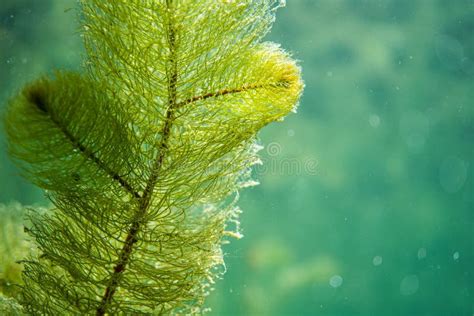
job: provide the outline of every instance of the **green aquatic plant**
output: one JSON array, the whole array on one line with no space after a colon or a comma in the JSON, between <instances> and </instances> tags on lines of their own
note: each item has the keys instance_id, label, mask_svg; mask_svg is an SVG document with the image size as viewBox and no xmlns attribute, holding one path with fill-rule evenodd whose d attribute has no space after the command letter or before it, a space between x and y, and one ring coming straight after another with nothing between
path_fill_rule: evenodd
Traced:
<instances>
[{"instance_id":1,"label":"green aquatic plant","mask_svg":"<svg viewBox=\"0 0 474 316\"><path fill-rule=\"evenodd\" d=\"M22 225L23 207L18 203L12 203L14 204L6 205L0 204L0 281L0 293L4 293L6 295L14 295L17 288L15 284L19 282L21 278L21 267L15 262L21 259L28 251L29 245L25 238Z\"/></svg>"},{"instance_id":2,"label":"green aquatic plant","mask_svg":"<svg viewBox=\"0 0 474 316\"><path fill-rule=\"evenodd\" d=\"M37 250L22 261L24 268L19 302L31 314L136 314L201 313L204 299L224 269L221 245L229 237L239 237L237 197L238 189L255 184L250 177L250 167L258 162L256 136L260 129L271 122L280 120L295 108L302 89L299 68L284 51L274 44L260 42L271 26L278 3L271 0L236 1L182 0L83 0L81 4L82 34L87 52L84 74L60 71L31 83L8 105L5 122L10 153L29 179L45 190L53 205L50 209L32 209L28 211L26 230L35 242Z\"/></svg>"}]
</instances>

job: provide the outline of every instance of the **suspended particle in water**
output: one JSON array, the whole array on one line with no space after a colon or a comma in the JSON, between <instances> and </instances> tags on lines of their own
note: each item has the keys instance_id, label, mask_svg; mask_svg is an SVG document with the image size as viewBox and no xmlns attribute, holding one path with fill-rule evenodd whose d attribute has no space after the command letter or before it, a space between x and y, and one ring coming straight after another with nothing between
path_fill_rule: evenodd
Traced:
<instances>
[{"instance_id":1,"label":"suspended particle in water","mask_svg":"<svg viewBox=\"0 0 474 316\"><path fill-rule=\"evenodd\" d=\"M418 259L423 259L425 258L427 253L425 248L420 248L418 251L417 255Z\"/></svg>"},{"instance_id":2,"label":"suspended particle in water","mask_svg":"<svg viewBox=\"0 0 474 316\"><path fill-rule=\"evenodd\" d=\"M374 266L378 266L382 264L383 260L384 259L380 256L376 256L372 259L374 260L372 261Z\"/></svg>"},{"instance_id":3,"label":"suspended particle in water","mask_svg":"<svg viewBox=\"0 0 474 316\"><path fill-rule=\"evenodd\" d=\"M417 276L415 275L409 275L402 279L402 280L400 284L400 293L405 296L413 295L414 294L418 291L419 285L419 280Z\"/></svg>"},{"instance_id":4,"label":"suspended particle in water","mask_svg":"<svg viewBox=\"0 0 474 316\"><path fill-rule=\"evenodd\" d=\"M334 288L337 288L341 286L343 282L343 278L339 275L335 275L331 277L329 281L330 286Z\"/></svg>"},{"instance_id":5,"label":"suspended particle in water","mask_svg":"<svg viewBox=\"0 0 474 316\"><path fill-rule=\"evenodd\" d=\"M369 123L372 127L377 128L380 124L380 117L378 115L374 114L370 115L369 119Z\"/></svg>"}]
</instances>

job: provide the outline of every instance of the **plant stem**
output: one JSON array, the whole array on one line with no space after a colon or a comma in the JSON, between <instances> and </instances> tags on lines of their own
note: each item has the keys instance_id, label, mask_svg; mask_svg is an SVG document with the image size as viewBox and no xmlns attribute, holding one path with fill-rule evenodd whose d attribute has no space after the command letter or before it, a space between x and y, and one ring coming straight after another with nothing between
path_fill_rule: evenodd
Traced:
<instances>
[{"instance_id":1,"label":"plant stem","mask_svg":"<svg viewBox=\"0 0 474 316\"><path fill-rule=\"evenodd\" d=\"M118 260L101 301L96 311L96 315L104 315L116 291L133 251L133 246L138 240L137 236L144 222L143 219L147 212L151 200L152 194L168 148L167 144L170 136L171 129L174 119L174 111L176 107L177 93L177 82L178 76L177 72L176 51L176 37L172 19L172 15L169 11L168 28L168 39L170 50L168 78L169 76L168 93L168 105L165 122L161 133L162 137L158 146L158 153L152 168L152 171L140 201L139 207L130 226L128 233L121 251ZM167 0L168 11L172 10L172 0Z\"/></svg>"}]
</instances>

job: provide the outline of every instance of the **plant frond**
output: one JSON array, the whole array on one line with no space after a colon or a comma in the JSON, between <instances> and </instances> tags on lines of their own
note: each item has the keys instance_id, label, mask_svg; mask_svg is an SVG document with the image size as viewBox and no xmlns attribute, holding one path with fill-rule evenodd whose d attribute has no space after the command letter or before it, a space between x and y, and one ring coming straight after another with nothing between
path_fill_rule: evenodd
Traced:
<instances>
[{"instance_id":1,"label":"plant frond","mask_svg":"<svg viewBox=\"0 0 474 316\"><path fill-rule=\"evenodd\" d=\"M39 251L24 260L24 283L21 302L28 312L43 314L158 314L203 312L200 307L223 269L222 243L226 236L240 237L238 221L237 190L255 183L250 176L252 166L259 162L256 135L261 128L271 122L280 120L295 108L303 87L299 68L289 55L275 45L261 42L273 22L277 1L131 0L83 0L85 46L88 54L86 75L59 72L53 78L44 78L26 87L20 95L11 101L6 118L10 152L30 179L47 191L54 206L49 209L30 209L28 232L36 241Z\"/></svg>"},{"instance_id":2,"label":"plant frond","mask_svg":"<svg viewBox=\"0 0 474 316\"><path fill-rule=\"evenodd\" d=\"M27 177L44 189L56 192L60 192L81 190L90 195L92 191L100 192L105 188L120 187L129 194L138 197L139 186L134 188L135 183L129 182L130 171L135 166L126 158L134 147L125 129L126 123L111 109L109 101L94 90L95 86L80 75L69 73L56 73L55 78L42 78L26 87L18 97L12 100L5 117L5 125L9 140L9 153L19 162Z\"/></svg>"}]
</instances>

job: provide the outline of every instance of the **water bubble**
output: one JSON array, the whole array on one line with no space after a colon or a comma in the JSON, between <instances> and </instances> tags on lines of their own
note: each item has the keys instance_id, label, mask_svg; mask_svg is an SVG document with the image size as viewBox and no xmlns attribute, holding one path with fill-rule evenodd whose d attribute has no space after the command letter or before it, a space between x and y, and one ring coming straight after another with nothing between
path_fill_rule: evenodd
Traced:
<instances>
[{"instance_id":1,"label":"water bubble","mask_svg":"<svg viewBox=\"0 0 474 316\"><path fill-rule=\"evenodd\" d=\"M295 136L295 131L293 129L289 129L287 132L287 134L290 138L291 137Z\"/></svg>"},{"instance_id":2,"label":"water bubble","mask_svg":"<svg viewBox=\"0 0 474 316\"><path fill-rule=\"evenodd\" d=\"M417 276L415 275L409 275L402 279L402 280L400 284L400 293L403 295L407 296L415 294L418 290L419 286L419 280Z\"/></svg>"},{"instance_id":3,"label":"water bubble","mask_svg":"<svg viewBox=\"0 0 474 316\"><path fill-rule=\"evenodd\" d=\"M334 288L337 288L341 286L343 282L343 278L339 275L335 275L331 277L329 281L330 286Z\"/></svg>"},{"instance_id":4,"label":"water bubble","mask_svg":"<svg viewBox=\"0 0 474 316\"><path fill-rule=\"evenodd\" d=\"M372 261L374 266L378 266L382 264L383 260L384 259L380 256L376 256L372 259L374 260Z\"/></svg>"},{"instance_id":5,"label":"water bubble","mask_svg":"<svg viewBox=\"0 0 474 316\"><path fill-rule=\"evenodd\" d=\"M374 114L370 115L369 119L369 123L372 127L377 128L380 124L380 117L378 115Z\"/></svg>"},{"instance_id":6,"label":"water bubble","mask_svg":"<svg viewBox=\"0 0 474 316\"><path fill-rule=\"evenodd\" d=\"M420 248L418 251L417 255L418 259L424 259L426 257L427 253L426 249L424 248Z\"/></svg>"}]
</instances>

